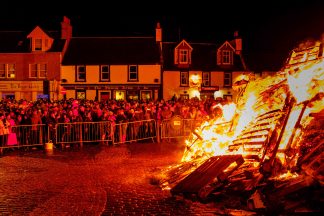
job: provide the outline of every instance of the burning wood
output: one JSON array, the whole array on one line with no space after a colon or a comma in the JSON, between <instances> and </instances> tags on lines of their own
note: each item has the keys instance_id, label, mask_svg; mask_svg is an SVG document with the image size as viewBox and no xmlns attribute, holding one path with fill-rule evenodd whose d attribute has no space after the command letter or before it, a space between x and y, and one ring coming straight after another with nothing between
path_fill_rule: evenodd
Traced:
<instances>
[{"instance_id":1,"label":"burning wood","mask_svg":"<svg viewBox=\"0 0 324 216\"><path fill-rule=\"evenodd\" d=\"M181 165L170 168L162 184L164 188L169 187L172 195L185 194L195 194L202 198L215 194L219 195L233 191L245 192L250 195L246 205L251 207L247 210L268 209L275 212L279 210L290 212L309 202L303 198L302 194L313 195L311 202L319 203L313 200L320 199L316 190L318 185L322 186L324 181L323 175L324 171L323 161L324 157L324 69L323 46L318 43L313 43L312 47L300 48L293 51L287 65L275 76L261 79L249 78L240 91L242 95L237 102L235 110L231 110L229 117L223 117L222 121L212 120L203 124L195 130L186 142L187 148L182 160ZM297 202L290 198L297 194L302 201ZM223 113L227 113L226 108L221 106ZM230 126L221 122L231 122ZM287 207L282 206L286 201Z\"/></svg>"}]
</instances>

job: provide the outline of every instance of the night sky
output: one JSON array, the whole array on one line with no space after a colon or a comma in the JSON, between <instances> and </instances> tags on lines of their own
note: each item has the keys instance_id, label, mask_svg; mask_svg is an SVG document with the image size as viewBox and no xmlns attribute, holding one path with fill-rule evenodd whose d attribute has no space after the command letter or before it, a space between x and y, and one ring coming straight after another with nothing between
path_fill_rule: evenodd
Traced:
<instances>
[{"instance_id":1,"label":"night sky","mask_svg":"<svg viewBox=\"0 0 324 216\"><path fill-rule=\"evenodd\" d=\"M73 36L150 36L155 34L155 27L157 20L162 24L164 41L176 41L183 39L194 42L207 42L220 43L227 39L233 39L233 34L236 29L243 40L243 53L248 65L251 70L279 70L292 49L302 42L309 39L319 39L324 31L324 1L300 0L288 1L266 1L242 0L240 1L229 1L221 3L217 1L202 1L188 2L183 5L161 1L159 5L146 5L147 9L142 7L146 4L141 3L141 7L135 7L134 3L126 8L122 7L123 2L117 5L88 4L80 8L76 8L68 9L59 4L52 8L51 12L45 13L30 13L25 7L21 5L13 10L0 14L0 30L23 30L30 31L34 26L39 25L47 30L58 29L63 15L69 16L73 27Z\"/></svg>"}]
</instances>

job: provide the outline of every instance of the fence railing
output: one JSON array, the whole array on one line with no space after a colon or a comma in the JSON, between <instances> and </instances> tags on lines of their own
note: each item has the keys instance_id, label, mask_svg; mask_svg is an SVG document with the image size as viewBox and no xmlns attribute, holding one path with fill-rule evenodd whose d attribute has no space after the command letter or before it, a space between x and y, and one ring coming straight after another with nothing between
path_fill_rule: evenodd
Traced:
<instances>
[{"instance_id":1,"label":"fence railing","mask_svg":"<svg viewBox=\"0 0 324 216\"><path fill-rule=\"evenodd\" d=\"M47 142L51 141L55 144L64 148L68 145L76 145L81 146L85 143L90 143L99 142L105 144L117 144L129 142L134 142L142 140L151 139L153 142L157 135L157 125L155 119L138 121L116 124L109 121L93 122L57 123L55 126L42 124L40 125L25 125L13 126L11 129L11 133L6 135L0 136L0 154L4 149L11 148L16 148L34 146L44 146Z\"/></svg>"},{"instance_id":2,"label":"fence railing","mask_svg":"<svg viewBox=\"0 0 324 216\"><path fill-rule=\"evenodd\" d=\"M188 119L184 119L180 116L175 116L170 119L164 120L158 125L154 119L116 124L109 121L95 122L85 122L63 123L59 123L54 126L42 124L38 125L23 125L13 126L9 135L0 136L0 153L7 148L16 148L32 146L44 146L47 142L52 141L56 145L61 146L63 149L67 145L72 145L76 144L81 146L86 143L100 142L104 144L116 144L139 141L149 139L153 141L157 139L158 143L161 139L180 138L184 138L189 136L195 128L201 124L202 122L198 120ZM8 142L13 140L17 140L14 142Z\"/></svg>"},{"instance_id":3,"label":"fence railing","mask_svg":"<svg viewBox=\"0 0 324 216\"><path fill-rule=\"evenodd\" d=\"M123 123L113 125L114 136L113 137L113 142L114 144L118 144L128 142L135 142L141 140L151 139L153 142L157 135L157 125L155 119L151 119L149 120L138 121Z\"/></svg>"},{"instance_id":4,"label":"fence railing","mask_svg":"<svg viewBox=\"0 0 324 216\"><path fill-rule=\"evenodd\" d=\"M184 119L180 116L175 116L170 119L162 121L160 126L161 134L161 139L180 138L184 138L190 135L194 129L202 123L202 121L201 120L189 119Z\"/></svg>"},{"instance_id":5,"label":"fence railing","mask_svg":"<svg viewBox=\"0 0 324 216\"><path fill-rule=\"evenodd\" d=\"M67 145L77 144L81 146L85 143L96 142L103 142L108 143L106 142L112 141L111 135L112 129L112 125L110 121L103 121L101 122L85 122L63 123L58 123L55 128L53 132L55 132L55 144L61 145L63 149Z\"/></svg>"},{"instance_id":6,"label":"fence railing","mask_svg":"<svg viewBox=\"0 0 324 216\"><path fill-rule=\"evenodd\" d=\"M38 124L36 125L22 125L12 126L9 134L4 134L0 136L0 147L1 149L10 148L17 148L26 147L41 146L46 142L49 140L49 135L48 126L44 124Z\"/></svg>"}]
</instances>

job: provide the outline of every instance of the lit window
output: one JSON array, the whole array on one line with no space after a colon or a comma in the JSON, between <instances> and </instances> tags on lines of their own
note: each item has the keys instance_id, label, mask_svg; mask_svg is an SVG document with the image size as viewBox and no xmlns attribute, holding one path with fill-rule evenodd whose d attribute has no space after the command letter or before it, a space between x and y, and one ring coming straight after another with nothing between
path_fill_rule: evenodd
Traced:
<instances>
[{"instance_id":1,"label":"lit window","mask_svg":"<svg viewBox=\"0 0 324 216\"><path fill-rule=\"evenodd\" d=\"M110 70L109 65L101 65L100 76L100 81L110 81Z\"/></svg>"},{"instance_id":2,"label":"lit window","mask_svg":"<svg viewBox=\"0 0 324 216\"><path fill-rule=\"evenodd\" d=\"M188 86L189 84L189 72L181 72L180 75L181 76L180 79L180 86Z\"/></svg>"},{"instance_id":3,"label":"lit window","mask_svg":"<svg viewBox=\"0 0 324 216\"><path fill-rule=\"evenodd\" d=\"M76 77L76 81L86 81L86 66L84 65L78 65L77 68L76 73L77 71Z\"/></svg>"},{"instance_id":4,"label":"lit window","mask_svg":"<svg viewBox=\"0 0 324 216\"><path fill-rule=\"evenodd\" d=\"M203 72L202 81L203 86L210 86L210 72Z\"/></svg>"},{"instance_id":5,"label":"lit window","mask_svg":"<svg viewBox=\"0 0 324 216\"><path fill-rule=\"evenodd\" d=\"M0 78L15 78L15 64L0 64Z\"/></svg>"},{"instance_id":6,"label":"lit window","mask_svg":"<svg viewBox=\"0 0 324 216\"><path fill-rule=\"evenodd\" d=\"M37 51L42 50L42 39L35 39L35 50Z\"/></svg>"},{"instance_id":7,"label":"lit window","mask_svg":"<svg viewBox=\"0 0 324 216\"><path fill-rule=\"evenodd\" d=\"M229 72L224 72L224 86L231 86L232 74Z\"/></svg>"},{"instance_id":8,"label":"lit window","mask_svg":"<svg viewBox=\"0 0 324 216\"><path fill-rule=\"evenodd\" d=\"M80 100L86 99L86 90L82 90L84 89L80 90L76 90L76 99L82 99Z\"/></svg>"},{"instance_id":9,"label":"lit window","mask_svg":"<svg viewBox=\"0 0 324 216\"><path fill-rule=\"evenodd\" d=\"M30 72L29 77L32 78L46 78L47 74L47 64L30 64Z\"/></svg>"},{"instance_id":10,"label":"lit window","mask_svg":"<svg viewBox=\"0 0 324 216\"><path fill-rule=\"evenodd\" d=\"M227 50L223 50L222 53L222 63L225 64L232 64L232 55L233 55L232 51Z\"/></svg>"},{"instance_id":11,"label":"lit window","mask_svg":"<svg viewBox=\"0 0 324 216\"><path fill-rule=\"evenodd\" d=\"M179 52L179 63L182 64L188 64L189 60L188 55L188 50L186 49L180 49Z\"/></svg>"},{"instance_id":12,"label":"lit window","mask_svg":"<svg viewBox=\"0 0 324 216\"><path fill-rule=\"evenodd\" d=\"M128 81L138 81L138 69L137 65L131 65L129 66L128 77Z\"/></svg>"}]
</instances>

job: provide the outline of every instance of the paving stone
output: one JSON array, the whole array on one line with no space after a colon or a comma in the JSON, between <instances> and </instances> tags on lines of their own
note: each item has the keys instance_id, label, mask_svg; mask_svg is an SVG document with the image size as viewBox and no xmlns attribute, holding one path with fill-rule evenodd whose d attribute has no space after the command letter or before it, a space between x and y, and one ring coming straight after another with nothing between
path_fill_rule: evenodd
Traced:
<instances>
[{"instance_id":1,"label":"paving stone","mask_svg":"<svg viewBox=\"0 0 324 216\"><path fill-rule=\"evenodd\" d=\"M55 149L52 155L46 155L42 150L35 150L28 152L20 152L16 151L8 153L0 158L0 215L104 215L213 215L214 210L212 205L207 205L173 199L168 192L163 191L156 186L150 184L149 176L156 168L170 165L180 161L184 146L165 143L134 143L125 145L112 146L85 145L83 149L72 148L62 151Z\"/></svg>"}]
</instances>

